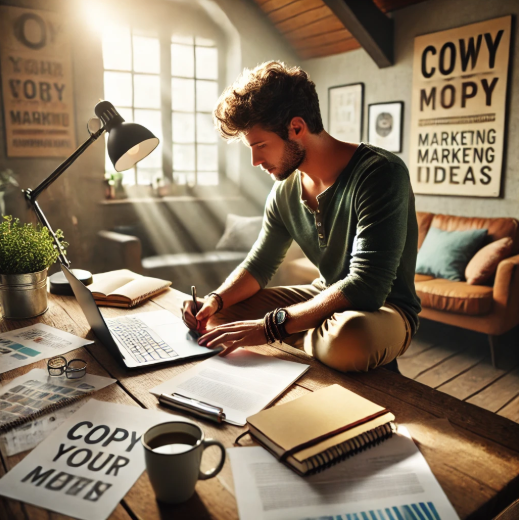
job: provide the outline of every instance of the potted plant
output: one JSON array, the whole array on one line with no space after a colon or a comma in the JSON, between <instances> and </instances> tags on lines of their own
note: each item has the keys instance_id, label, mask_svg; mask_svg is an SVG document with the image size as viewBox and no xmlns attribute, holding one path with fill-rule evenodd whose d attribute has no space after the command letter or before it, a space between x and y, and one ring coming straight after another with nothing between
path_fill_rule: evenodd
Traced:
<instances>
[{"instance_id":1,"label":"potted plant","mask_svg":"<svg viewBox=\"0 0 519 520\"><path fill-rule=\"evenodd\" d=\"M11 216L4 216L0 223L0 302L1 312L4 317L18 319L35 317L47 311L47 269L58 260L59 252L47 228L40 225L22 224ZM65 241L61 230L57 230L56 236L60 242L63 253L68 245Z\"/></svg>"}]
</instances>

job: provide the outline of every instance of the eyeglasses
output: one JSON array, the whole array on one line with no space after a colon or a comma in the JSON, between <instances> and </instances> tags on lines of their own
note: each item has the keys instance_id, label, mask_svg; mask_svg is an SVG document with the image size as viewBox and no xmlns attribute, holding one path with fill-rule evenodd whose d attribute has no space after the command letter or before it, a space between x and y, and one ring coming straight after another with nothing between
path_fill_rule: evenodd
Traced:
<instances>
[{"instance_id":1,"label":"eyeglasses","mask_svg":"<svg viewBox=\"0 0 519 520\"><path fill-rule=\"evenodd\" d=\"M56 356L49 359L47 364L48 371L50 376L59 376L65 373L67 378L72 379L76 379L84 377L86 373L87 362L81 359L73 359L67 362L66 358L62 356Z\"/></svg>"}]
</instances>

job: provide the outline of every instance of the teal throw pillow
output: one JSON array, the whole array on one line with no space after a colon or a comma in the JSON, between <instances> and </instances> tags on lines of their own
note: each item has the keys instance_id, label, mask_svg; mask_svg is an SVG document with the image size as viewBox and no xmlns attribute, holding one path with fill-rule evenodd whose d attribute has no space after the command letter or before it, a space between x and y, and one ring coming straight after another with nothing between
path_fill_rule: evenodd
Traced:
<instances>
[{"instance_id":1,"label":"teal throw pillow","mask_svg":"<svg viewBox=\"0 0 519 520\"><path fill-rule=\"evenodd\" d=\"M464 281L464 272L467 265L476 252L484 245L487 235L487 229L477 229L461 231L445 231L431 226L417 255L416 273L456 281Z\"/></svg>"}]
</instances>

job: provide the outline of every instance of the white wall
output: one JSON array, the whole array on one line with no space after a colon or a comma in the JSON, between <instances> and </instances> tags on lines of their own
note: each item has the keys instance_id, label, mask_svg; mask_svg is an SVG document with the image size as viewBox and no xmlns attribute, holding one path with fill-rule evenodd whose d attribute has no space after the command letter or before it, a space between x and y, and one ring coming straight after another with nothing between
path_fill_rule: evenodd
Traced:
<instances>
[{"instance_id":1,"label":"white wall","mask_svg":"<svg viewBox=\"0 0 519 520\"><path fill-rule=\"evenodd\" d=\"M429 0L410 7L396 11L392 15L395 21L395 66L379 69L363 49L353 51L334 56L304 61L301 65L311 76L317 86L325 128L328 128L328 88L337 85L359 82L365 82L364 139L367 139L367 104L390 101L404 101L404 145L401 157L407 164L409 157L409 143L413 48L415 36L452 28L511 14L519 16L519 0ZM515 29L512 34L508 105L508 128L503 170L503 199L415 195L417 210L469 216L511 216L519 219L519 90L516 86L519 82L519 45Z\"/></svg>"}]
</instances>

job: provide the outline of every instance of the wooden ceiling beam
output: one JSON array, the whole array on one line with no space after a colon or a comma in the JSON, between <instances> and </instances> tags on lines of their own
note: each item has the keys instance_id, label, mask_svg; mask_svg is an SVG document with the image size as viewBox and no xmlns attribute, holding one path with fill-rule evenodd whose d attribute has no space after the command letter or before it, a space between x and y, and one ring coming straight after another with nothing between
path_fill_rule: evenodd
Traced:
<instances>
[{"instance_id":1,"label":"wooden ceiling beam","mask_svg":"<svg viewBox=\"0 0 519 520\"><path fill-rule=\"evenodd\" d=\"M379 68L383 68L393 65L394 59L394 25L393 20L384 15L380 10L373 2L373 0L322 0L332 11L375 62Z\"/></svg>"},{"instance_id":2,"label":"wooden ceiling beam","mask_svg":"<svg viewBox=\"0 0 519 520\"><path fill-rule=\"evenodd\" d=\"M316 57L328 56L341 53L346 52L360 48L360 44L353 38L348 38L348 39L338 42L331 44L323 45L315 47L300 50L298 53L303 59L318 58Z\"/></svg>"}]
</instances>

